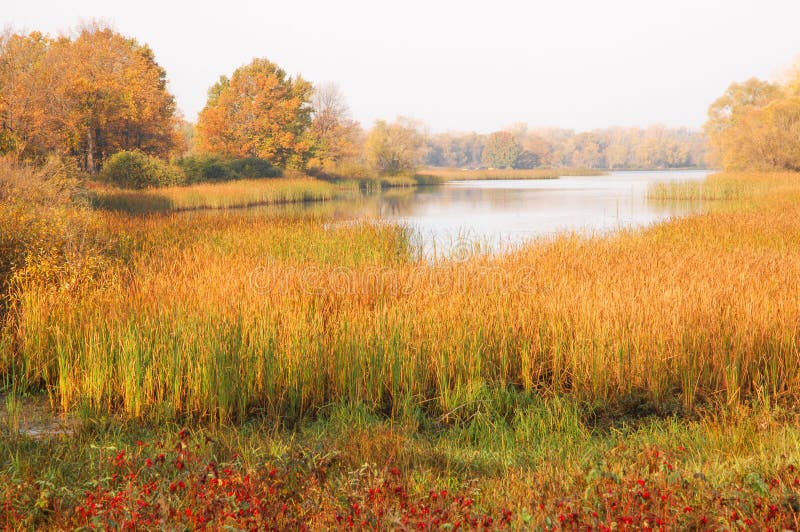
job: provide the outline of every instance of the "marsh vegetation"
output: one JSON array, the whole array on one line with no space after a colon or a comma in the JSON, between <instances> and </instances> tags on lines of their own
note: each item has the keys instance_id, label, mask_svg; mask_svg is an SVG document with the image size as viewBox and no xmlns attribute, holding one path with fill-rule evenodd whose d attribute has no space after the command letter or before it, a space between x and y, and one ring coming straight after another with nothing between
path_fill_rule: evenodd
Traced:
<instances>
[{"instance_id":1,"label":"marsh vegetation","mask_svg":"<svg viewBox=\"0 0 800 532\"><path fill-rule=\"evenodd\" d=\"M517 126L489 134L429 134L414 120L379 121L362 132L334 85L315 85L260 57L213 84L196 126L180 120L163 71L149 47L96 23L68 36L3 33L0 40L0 527L6 529L120 528L297 529L797 529L800 523L800 363L800 180L797 141L800 84L751 81L733 85L710 109L706 131L719 173L598 175L616 168L672 169L704 164L700 132L667 128L533 131ZM509 215L496 225L523 223L513 247L460 238L456 253L427 253L411 210L425 211L425 195L438 203L427 211L452 213L468 227L477 227L481 206ZM589 228L552 224L566 213Z\"/></svg>"}]
</instances>

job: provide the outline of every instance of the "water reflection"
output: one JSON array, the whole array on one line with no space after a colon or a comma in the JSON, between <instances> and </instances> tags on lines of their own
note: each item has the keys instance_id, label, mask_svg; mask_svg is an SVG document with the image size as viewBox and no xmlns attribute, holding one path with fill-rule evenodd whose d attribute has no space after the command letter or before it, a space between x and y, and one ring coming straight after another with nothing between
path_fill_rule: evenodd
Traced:
<instances>
[{"instance_id":1,"label":"water reflection","mask_svg":"<svg viewBox=\"0 0 800 532\"><path fill-rule=\"evenodd\" d=\"M697 212L704 207L699 204L660 202L647 200L647 191L650 184L674 181L702 180L708 175L707 171L654 171L650 172L616 172L603 176L567 176L557 179L520 181L508 180L451 182L440 186L412 189L392 189L377 193L350 192L346 198L328 202L262 207L247 209L255 215L264 214L275 216L315 216L335 222L366 220L404 224L413 231L425 254L447 253L447 249L464 245L464 241L479 242L482 248L496 250L534 238L569 231L583 233L603 233L621 228L647 225L673 217Z\"/></svg>"},{"instance_id":2,"label":"water reflection","mask_svg":"<svg viewBox=\"0 0 800 532\"><path fill-rule=\"evenodd\" d=\"M600 233L627 227L647 225L675 216L679 216L698 211L703 206L696 205L648 201L646 192L651 184L672 181L703 180L708 173L704 171L682 171L678 172L617 172L604 176L568 176L552 180L513 181L509 180L452 182L441 187L419 191L405 209L393 210L391 214L382 216L384 220L406 224L418 232L425 241L451 242L464 235L481 240L493 248L505 244L513 244L539 236L547 236L567 231L586 233Z\"/></svg>"}]
</instances>

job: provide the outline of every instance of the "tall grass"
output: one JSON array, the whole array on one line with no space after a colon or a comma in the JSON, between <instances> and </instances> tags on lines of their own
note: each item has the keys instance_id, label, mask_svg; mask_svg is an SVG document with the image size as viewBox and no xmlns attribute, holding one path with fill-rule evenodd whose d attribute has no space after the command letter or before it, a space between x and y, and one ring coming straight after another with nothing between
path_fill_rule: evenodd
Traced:
<instances>
[{"instance_id":1,"label":"tall grass","mask_svg":"<svg viewBox=\"0 0 800 532\"><path fill-rule=\"evenodd\" d=\"M97 188L92 191L91 196L93 202L97 207L134 213L230 208L263 205L331 200L336 196L336 187L329 183L309 178L264 179L230 181L221 183L212 183L170 187L134 192L108 188Z\"/></svg>"},{"instance_id":2,"label":"tall grass","mask_svg":"<svg viewBox=\"0 0 800 532\"><path fill-rule=\"evenodd\" d=\"M385 190L386 189L408 188L420 186L430 186L442 184L443 179L432 175L420 174L376 175L373 172L368 174L359 176L345 176L333 174L320 174L321 178L336 184L343 188L358 189L373 191Z\"/></svg>"},{"instance_id":3,"label":"tall grass","mask_svg":"<svg viewBox=\"0 0 800 532\"><path fill-rule=\"evenodd\" d=\"M603 175L605 171L581 168L568 169L562 168L550 169L546 168L526 169L489 169L467 170L455 168L445 168L431 167L418 171L419 176L449 181L456 180L482 180L505 179L555 179L562 176L590 176Z\"/></svg>"},{"instance_id":4,"label":"tall grass","mask_svg":"<svg viewBox=\"0 0 800 532\"><path fill-rule=\"evenodd\" d=\"M647 195L649 199L669 201L725 201L753 199L767 193L775 194L781 191L791 193L796 192L796 175L789 173L774 173L770 174L748 173L717 173L709 176L703 181L677 181L665 183L655 183L650 186Z\"/></svg>"},{"instance_id":5,"label":"tall grass","mask_svg":"<svg viewBox=\"0 0 800 532\"><path fill-rule=\"evenodd\" d=\"M256 410L294 421L333 402L360 404L394 417L418 410L444 423L474 418L488 400L509 389L546 396L561 395L610 413L688 412L700 405L793 405L800 396L800 284L800 174L727 176L731 186L759 187L759 194L746 196L733 208L605 237L564 236L531 244L510 254L496 257L477 256L462 262L418 262L402 229L364 225L328 227L323 222L260 220L238 214L201 218L107 216L109 232L127 235L126 258L99 278L65 290L37 278L18 283L12 334L17 349L13 364L27 387L50 390L54 402L65 411L81 404L134 417L188 415L224 419L241 418Z\"/></svg>"},{"instance_id":6,"label":"tall grass","mask_svg":"<svg viewBox=\"0 0 800 532\"><path fill-rule=\"evenodd\" d=\"M12 298L10 291L13 279L33 276L39 279L57 280L73 284L92 276L92 271L103 269L108 246L113 247L115 239L105 231L103 219L85 208L75 165L53 158L39 168L22 166L9 159L0 159L0 318Z\"/></svg>"}]
</instances>

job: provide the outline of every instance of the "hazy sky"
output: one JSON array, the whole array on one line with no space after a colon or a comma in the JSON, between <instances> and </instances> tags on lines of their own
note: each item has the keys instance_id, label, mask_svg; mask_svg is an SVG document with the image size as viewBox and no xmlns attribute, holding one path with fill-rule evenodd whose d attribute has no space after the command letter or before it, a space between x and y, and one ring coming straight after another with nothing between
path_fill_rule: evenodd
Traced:
<instances>
[{"instance_id":1,"label":"hazy sky","mask_svg":"<svg viewBox=\"0 0 800 532\"><path fill-rule=\"evenodd\" d=\"M733 81L752 77L771 78L800 54L800 0L655 0L447 1L425 0L386 1L228 1L200 2L85 0L0 0L0 23L21 30L66 31L89 19L103 19L119 31L151 45L160 64L166 69L180 108L192 121L205 102L206 90L222 74L228 74L254 57L267 57L292 74L301 74L311 82L336 81L342 89L356 119L368 126L377 118L392 119L400 115L422 120L434 131L459 130L492 131L519 121L535 126L561 126L580 130L617 125L701 126L708 105Z\"/></svg>"}]
</instances>

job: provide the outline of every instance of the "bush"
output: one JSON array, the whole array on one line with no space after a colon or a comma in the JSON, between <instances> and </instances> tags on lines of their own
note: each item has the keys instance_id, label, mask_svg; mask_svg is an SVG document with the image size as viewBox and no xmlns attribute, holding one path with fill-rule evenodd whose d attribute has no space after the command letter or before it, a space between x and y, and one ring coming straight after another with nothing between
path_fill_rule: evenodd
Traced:
<instances>
[{"instance_id":1,"label":"bush","mask_svg":"<svg viewBox=\"0 0 800 532\"><path fill-rule=\"evenodd\" d=\"M336 167L334 174L342 179L348 180L351 179L361 180L376 179L376 173L368 167L357 162L343 162Z\"/></svg>"},{"instance_id":2,"label":"bush","mask_svg":"<svg viewBox=\"0 0 800 532\"><path fill-rule=\"evenodd\" d=\"M240 177L249 179L252 178L262 178L281 177L281 170L273 166L266 160L254 157L248 157L250 158L234 159L228 162L228 167Z\"/></svg>"},{"instance_id":3,"label":"bush","mask_svg":"<svg viewBox=\"0 0 800 532\"><path fill-rule=\"evenodd\" d=\"M187 179L182 169L158 159L137 151L120 151L110 157L104 164L100 174L101 180L120 188L135 189L142 189L152 187L170 186L184 183Z\"/></svg>"},{"instance_id":4,"label":"bush","mask_svg":"<svg viewBox=\"0 0 800 532\"><path fill-rule=\"evenodd\" d=\"M237 179L264 178L278 177L282 174L279 169L273 166L266 160L254 157L235 159L225 159L212 155L198 156L183 157L176 162L185 174L188 182L195 183L209 181L225 181Z\"/></svg>"},{"instance_id":5,"label":"bush","mask_svg":"<svg viewBox=\"0 0 800 532\"><path fill-rule=\"evenodd\" d=\"M214 156L193 156L189 157L183 157L175 162L184 172L188 183L195 183L207 181L223 181L235 179L236 175L232 171L221 158Z\"/></svg>"}]
</instances>

